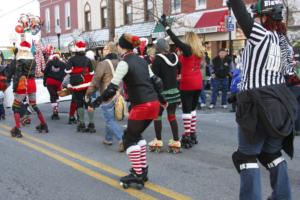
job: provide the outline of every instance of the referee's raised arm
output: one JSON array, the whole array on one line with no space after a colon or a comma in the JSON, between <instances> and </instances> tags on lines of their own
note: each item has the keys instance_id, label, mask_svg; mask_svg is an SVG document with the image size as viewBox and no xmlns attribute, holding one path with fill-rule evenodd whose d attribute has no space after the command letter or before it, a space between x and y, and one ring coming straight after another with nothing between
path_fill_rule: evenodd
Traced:
<instances>
[{"instance_id":1,"label":"referee's raised arm","mask_svg":"<svg viewBox=\"0 0 300 200\"><path fill-rule=\"evenodd\" d=\"M228 0L227 3L228 5L229 3L232 8L232 10L240 26L244 33L247 38L250 38L250 36L254 22L254 20L248 12L243 0Z\"/></svg>"}]
</instances>

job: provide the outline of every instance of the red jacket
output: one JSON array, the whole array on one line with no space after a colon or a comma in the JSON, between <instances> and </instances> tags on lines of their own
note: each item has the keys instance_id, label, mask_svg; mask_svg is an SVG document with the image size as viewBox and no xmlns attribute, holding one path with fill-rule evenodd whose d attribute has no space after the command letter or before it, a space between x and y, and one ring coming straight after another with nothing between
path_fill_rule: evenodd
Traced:
<instances>
[{"instance_id":1,"label":"red jacket","mask_svg":"<svg viewBox=\"0 0 300 200\"><path fill-rule=\"evenodd\" d=\"M201 90L203 86L202 85L202 74L200 68L201 58L199 58L194 55L188 56L190 57L185 57L182 55L180 55L179 58L181 65L181 75L180 86L180 90Z\"/></svg>"}]
</instances>

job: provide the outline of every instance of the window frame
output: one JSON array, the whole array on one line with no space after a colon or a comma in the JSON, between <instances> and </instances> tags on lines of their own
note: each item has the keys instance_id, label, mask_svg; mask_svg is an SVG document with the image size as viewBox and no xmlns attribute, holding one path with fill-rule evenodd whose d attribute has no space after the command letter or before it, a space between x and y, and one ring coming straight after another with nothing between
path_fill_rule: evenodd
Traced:
<instances>
[{"instance_id":1,"label":"window frame","mask_svg":"<svg viewBox=\"0 0 300 200\"><path fill-rule=\"evenodd\" d=\"M65 2L65 30L70 30L72 25L71 24L71 5L70 1L66 1L68 2Z\"/></svg>"},{"instance_id":2,"label":"window frame","mask_svg":"<svg viewBox=\"0 0 300 200\"><path fill-rule=\"evenodd\" d=\"M204 2L204 4L199 4L199 0L196 0L196 9L198 10L202 9L206 9L207 7L207 0L203 0Z\"/></svg>"},{"instance_id":3,"label":"window frame","mask_svg":"<svg viewBox=\"0 0 300 200\"><path fill-rule=\"evenodd\" d=\"M182 5L181 7L182 3L181 0L171 0L171 13L174 14L182 12L181 11L181 9ZM179 7L177 8L175 8L176 2L177 1L179 1Z\"/></svg>"},{"instance_id":4,"label":"window frame","mask_svg":"<svg viewBox=\"0 0 300 200\"><path fill-rule=\"evenodd\" d=\"M100 5L100 16L101 24L101 28L108 28L108 12L107 1L103 1L102 1ZM106 12L106 19L105 16L105 10ZM105 4L103 3L105 2Z\"/></svg>"},{"instance_id":5,"label":"window frame","mask_svg":"<svg viewBox=\"0 0 300 200\"><path fill-rule=\"evenodd\" d=\"M124 19L124 25L129 25L133 23L133 14L132 5L132 1L126 1L125 3L124 1L123 11L124 17L123 15ZM131 14L130 18L128 17L128 10L130 10L130 13L129 14ZM130 9L127 9L128 8Z\"/></svg>"},{"instance_id":6,"label":"window frame","mask_svg":"<svg viewBox=\"0 0 300 200\"><path fill-rule=\"evenodd\" d=\"M49 33L51 32L51 23L50 14L50 10L51 9L47 8L45 10L45 18L46 28L46 32Z\"/></svg>"},{"instance_id":7,"label":"window frame","mask_svg":"<svg viewBox=\"0 0 300 200\"><path fill-rule=\"evenodd\" d=\"M86 3L84 7L84 25L85 31L91 31L92 29L92 25L91 12L91 8L89 3Z\"/></svg>"},{"instance_id":8,"label":"window frame","mask_svg":"<svg viewBox=\"0 0 300 200\"><path fill-rule=\"evenodd\" d=\"M55 27L60 27L61 23L60 22L60 6L59 5L55 5L54 10L55 14L54 12L55 22Z\"/></svg>"}]
</instances>

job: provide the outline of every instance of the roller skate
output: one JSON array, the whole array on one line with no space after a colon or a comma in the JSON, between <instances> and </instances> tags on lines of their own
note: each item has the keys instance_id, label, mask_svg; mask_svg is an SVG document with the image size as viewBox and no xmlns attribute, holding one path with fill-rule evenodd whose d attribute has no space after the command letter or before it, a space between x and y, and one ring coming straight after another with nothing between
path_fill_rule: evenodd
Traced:
<instances>
[{"instance_id":1,"label":"roller skate","mask_svg":"<svg viewBox=\"0 0 300 200\"><path fill-rule=\"evenodd\" d=\"M155 137L155 139L148 143L149 149L150 152L154 152L159 153L162 151L163 144L162 140L157 140Z\"/></svg>"},{"instance_id":2,"label":"roller skate","mask_svg":"<svg viewBox=\"0 0 300 200\"><path fill-rule=\"evenodd\" d=\"M190 136L184 135L182 135L181 141L181 145L186 149L188 149L192 147L192 142L190 138Z\"/></svg>"},{"instance_id":3,"label":"roller skate","mask_svg":"<svg viewBox=\"0 0 300 200\"><path fill-rule=\"evenodd\" d=\"M86 128L85 123L79 123L77 127L77 132L82 132L83 134L86 130Z\"/></svg>"},{"instance_id":4,"label":"roller skate","mask_svg":"<svg viewBox=\"0 0 300 200\"><path fill-rule=\"evenodd\" d=\"M173 153L176 154L181 152L181 145L180 141L174 141L172 138L170 141L169 139L168 147L168 151L169 153Z\"/></svg>"},{"instance_id":5,"label":"roller skate","mask_svg":"<svg viewBox=\"0 0 300 200\"><path fill-rule=\"evenodd\" d=\"M91 133L95 133L96 131L94 123L89 123L86 129L86 132Z\"/></svg>"},{"instance_id":6,"label":"roller skate","mask_svg":"<svg viewBox=\"0 0 300 200\"><path fill-rule=\"evenodd\" d=\"M21 122L22 126L30 125L31 123L31 119L29 115L26 115L21 118Z\"/></svg>"},{"instance_id":7,"label":"roller skate","mask_svg":"<svg viewBox=\"0 0 300 200\"><path fill-rule=\"evenodd\" d=\"M37 126L36 125L36 130L40 133L48 133L49 132L47 124L41 124Z\"/></svg>"},{"instance_id":8,"label":"roller skate","mask_svg":"<svg viewBox=\"0 0 300 200\"><path fill-rule=\"evenodd\" d=\"M135 185L135 187L139 190L143 189L144 185L144 183L142 175L138 175L134 170L131 170L129 175L125 176L120 179L120 185L123 186L124 189L127 189L133 185Z\"/></svg>"},{"instance_id":9,"label":"roller skate","mask_svg":"<svg viewBox=\"0 0 300 200\"><path fill-rule=\"evenodd\" d=\"M52 116L51 117L52 120L59 120L60 119L58 113L59 112L53 112Z\"/></svg>"},{"instance_id":10,"label":"roller skate","mask_svg":"<svg viewBox=\"0 0 300 200\"><path fill-rule=\"evenodd\" d=\"M192 144L198 144L197 136L195 132L193 133L191 133L190 137Z\"/></svg>"},{"instance_id":11,"label":"roller skate","mask_svg":"<svg viewBox=\"0 0 300 200\"><path fill-rule=\"evenodd\" d=\"M9 132L11 133L11 137L22 138L23 137L21 133L20 129L19 129L16 127L15 127Z\"/></svg>"},{"instance_id":12,"label":"roller skate","mask_svg":"<svg viewBox=\"0 0 300 200\"><path fill-rule=\"evenodd\" d=\"M142 178L144 182L147 182L149 180L148 175L148 165L146 168L142 168ZM134 172L133 168L131 168L130 171L131 173Z\"/></svg>"},{"instance_id":13,"label":"roller skate","mask_svg":"<svg viewBox=\"0 0 300 200\"><path fill-rule=\"evenodd\" d=\"M77 124L77 121L75 117L74 116L70 116L69 119L68 125L69 124Z\"/></svg>"}]
</instances>

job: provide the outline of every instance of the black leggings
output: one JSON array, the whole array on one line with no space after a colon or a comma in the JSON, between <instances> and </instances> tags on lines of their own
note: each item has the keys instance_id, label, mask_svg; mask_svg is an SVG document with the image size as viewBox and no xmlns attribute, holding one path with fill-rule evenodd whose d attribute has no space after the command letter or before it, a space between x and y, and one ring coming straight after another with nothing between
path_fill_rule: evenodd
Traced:
<instances>
[{"instance_id":1,"label":"black leggings","mask_svg":"<svg viewBox=\"0 0 300 200\"><path fill-rule=\"evenodd\" d=\"M51 103L56 103L59 98L59 97L57 93L57 88L56 86L48 85L47 84L47 88L48 90L50 95L50 99Z\"/></svg>"},{"instance_id":2,"label":"black leggings","mask_svg":"<svg viewBox=\"0 0 300 200\"><path fill-rule=\"evenodd\" d=\"M186 114L190 113L195 110L196 110L198 102L199 97L201 90L191 90L193 91L182 90L181 92L180 90L182 106L183 113L187 113Z\"/></svg>"},{"instance_id":3,"label":"black leggings","mask_svg":"<svg viewBox=\"0 0 300 200\"><path fill-rule=\"evenodd\" d=\"M128 124L127 128L124 132L124 146L125 150L130 147L130 146L135 145L142 139L142 134L145 129L149 126L152 121L153 120L128 120Z\"/></svg>"},{"instance_id":4,"label":"black leggings","mask_svg":"<svg viewBox=\"0 0 300 200\"><path fill-rule=\"evenodd\" d=\"M84 100L86 92L86 90L82 90L84 91L79 91L73 92L73 96L77 105L77 109L80 108L82 108L86 106L85 100Z\"/></svg>"}]
</instances>

